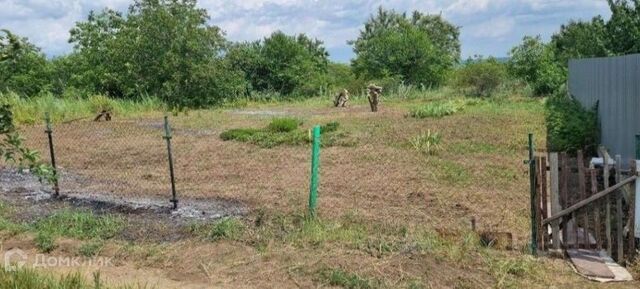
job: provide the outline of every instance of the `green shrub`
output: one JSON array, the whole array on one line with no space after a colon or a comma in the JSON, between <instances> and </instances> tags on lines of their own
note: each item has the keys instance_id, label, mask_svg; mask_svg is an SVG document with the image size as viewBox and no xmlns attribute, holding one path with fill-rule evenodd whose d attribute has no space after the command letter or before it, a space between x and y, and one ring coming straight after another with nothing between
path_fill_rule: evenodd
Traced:
<instances>
[{"instance_id":1,"label":"green shrub","mask_svg":"<svg viewBox=\"0 0 640 289\"><path fill-rule=\"evenodd\" d=\"M440 147L441 137L438 133L432 133L430 129L428 131L410 139L410 143L413 148L417 151L427 155L431 155L435 154Z\"/></svg>"},{"instance_id":2,"label":"green shrub","mask_svg":"<svg viewBox=\"0 0 640 289\"><path fill-rule=\"evenodd\" d=\"M506 70L505 65L492 58L485 60L481 59L472 61L468 64L457 71L454 79L454 83L456 87L474 96L483 97L489 96L504 83L506 76Z\"/></svg>"},{"instance_id":3,"label":"green shrub","mask_svg":"<svg viewBox=\"0 0 640 289\"><path fill-rule=\"evenodd\" d=\"M586 109L576 100L567 96L565 91L548 98L545 105L546 111L547 139L547 143L549 151L558 151L574 152L581 149L594 152L599 141L599 129L597 111L597 105L591 109Z\"/></svg>"},{"instance_id":4,"label":"green shrub","mask_svg":"<svg viewBox=\"0 0 640 289\"><path fill-rule=\"evenodd\" d=\"M276 132L291 132L297 129L301 124L302 123L298 120L293 118L274 118L270 123L267 128L269 131Z\"/></svg>"},{"instance_id":5,"label":"green shrub","mask_svg":"<svg viewBox=\"0 0 640 289\"><path fill-rule=\"evenodd\" d=\"M428 118L432 117L434 118L438 118L453 114L459 111L463 106L453 101L448 101L446 102L432 102L422 106L414 108L410 111L410 116L416 118Z\"/></svg>"}]
</instances>

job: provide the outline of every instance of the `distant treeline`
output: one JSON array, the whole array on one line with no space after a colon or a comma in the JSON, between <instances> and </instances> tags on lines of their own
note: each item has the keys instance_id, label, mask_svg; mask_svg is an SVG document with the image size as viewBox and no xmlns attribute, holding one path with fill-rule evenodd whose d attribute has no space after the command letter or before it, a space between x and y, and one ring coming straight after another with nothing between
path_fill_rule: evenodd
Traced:
<instances>
[{"instance_id":1,"label":"distant treeline","mask_svg":"<svg viewBox=\"0 0 640 289\"><path fill-rule=\"evenodd\" d=\"M551 94L565 83L568 58L626 54L640 51L640 8L635 0L632 4L625 0L609 0L613 16L608 22L597 16L591 22L572 21L562 26L549 43L543 43L540 37L525 37L523 43L512 49L508 62L479 58L469 61L460 61L460 28L441 17L416 11L409 14L381 8L367 20L357 39L349 41L356 54L350 65L332 63L322 41L311 38L304 34L290 35L278 31L263 39L252 42L235 43L227 40L221 28L210 24L207 11L197 7L196 0L135 0L126 13L107 9L89 14L85 21L79 22L70 31L69 41L75 49L69 54L49 59L29 41L6 30L0 31L0 92L12 92L28 98L48 93L60 97L84 97L97 94L120 99L134 99L156 97L173 107L206 107L243 97L258 98L286 98L307 97L330 93L345 88L356 94L372 81L387 87L401 84L424 88L433 88L452 83L476 95L489 95L511 75L527 84L535 95Z\"/></svg>"}]
</instances>

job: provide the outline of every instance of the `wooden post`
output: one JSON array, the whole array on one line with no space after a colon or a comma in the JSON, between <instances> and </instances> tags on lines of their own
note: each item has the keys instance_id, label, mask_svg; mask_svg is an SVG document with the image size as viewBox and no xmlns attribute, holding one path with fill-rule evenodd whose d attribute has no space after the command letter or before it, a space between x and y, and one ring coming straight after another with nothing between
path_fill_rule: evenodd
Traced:
<instances>
[{"instance_id":1,"label":"wooden post","mask_svg":"<svg viewBox=\"0 0 640 289\"><path fill-rule=\"evenodd\" d=\"M607 245L607 253L612 257L612 241L611 230L612 232L611 223L611 202L610 195L605 196L605 208L606 212L605 219L605 225ZM603 171L604 187L605 189L609 188L610 166L609 167L610 162L609 158L607 154L603 154L604 163L603 167Z\"/></svg>"},{"instance_id":2,"label":"wooden post","mask_svg":"<svg viewBox=\"0 0 640 289\"><path fill-rule=\"evenodd\" d=\"M601 224L600 220L601 206L601 201L597 200L595 205L596 209L594 216L594 225L595 237L598 250L600 250L603 248L602 241L602 236L600 236ZM590 169L590 173L591 193L596 195L597 191L597 169ZM588 233L585 233L585 237L589 238L588 237ZM590 245L586 248L590 248ZM588 222L588 220L585 221Z\"/></svg>"},{"instance_id":3,"label":"wooden post","mask_svg":"<svg viewBox=\"0 0 640 289\"><path fill-rule=\"evenodd\" d=\"M577 155L578 177L579 179L579 193L578 195L580 199L587 199L586 184L586 179L584 161L584 155L582 150L578 150ZM587 225L588 225L589 214L590 208L589 208L583 212L583 227L584 237L588 237L588 229ZM577 215L575 219L576 231L576 238L577 248L579 248L578 237L579 233L578 226L578 220ZM588 238L585 238L585 243L584 245L587 249L589 246Z\"/></svg>"},{"instance_id":4,"label":"wooden post","mask_svg":"<svg viewBox=\"0 0 640 289\"><path fill-rule=\"evenodd\" d=\"M550 175L550 190L551 212L551 216L561 211L560 199L559 190L559 182L558 153L549 153ZM560 239L559 220L554 220L551 225L552 227L552 243L554 249L559 250L560 248Z\"/></svg>"},{"instance_id":5,"label":"wooden post","mask_svg":"<svg viewBox=\"0 0 640 289\"><path fill-rule=\"evenodd\" d=\"M622 190L620 190L615 193L616 203L616 234L617 238L616 243L617 247L617 261L622 264L624 256L623 233L623 225L622 196ZM615 180L618 184L621 180L621 176L620 169L622 165L621 155L616 155L615 158L616 162L615 167L616 170L615 175Z\"/></svg>"},{"instance_id":6,"label":"wooden post","mask_svg":"<svg viewBox=\"0 0 640 289\"><path fill-rule=\"evenodd\" d=\"M537 235L536 233L537 243L537 250L544 250L544 241L542 229L543 228L542 224L542 220L543 216L541 196L544 191L540 184L543 182L539 181L542 179L544 171L542 168L543 164L541 164L541 157L535 157L536 173L536 189L535 200L536 218L535 222L536 226Z\"/></svg>"},{"instance_id":7,"label":"wooden post","mask_svg":"<svg viewBox=\"0 0 640 289\"><path fill-rule=\"evenodd\" d=\"M549 216L548 211L549 211L548 204L547 175L548 174L547 169L547 158L543 156L540 159L540 165L539 163L540 171L540 193L542 205L542 221ZM548 226L541 223L543 245L542 250L546 249L546 244L549 240L549 235Z\"/></svg>"},{"instance_id":8,"label":"wooden post","mask_svg":"<svg viewBox=\"0 0 640 289\"><path fill-rule=\"evenodd\" d=\"M560 155L561 174L560 185L560 193L562 201L562 209L568 208L570 206L569 201L568 184L569 178L568 157L566 152L562 152ZM568 237L569 233L568 226L568 221L571 217L569 216L563 218L562 234L563 238L563 242L566 246L568 243Z\"/></svg>"}]
</instances>

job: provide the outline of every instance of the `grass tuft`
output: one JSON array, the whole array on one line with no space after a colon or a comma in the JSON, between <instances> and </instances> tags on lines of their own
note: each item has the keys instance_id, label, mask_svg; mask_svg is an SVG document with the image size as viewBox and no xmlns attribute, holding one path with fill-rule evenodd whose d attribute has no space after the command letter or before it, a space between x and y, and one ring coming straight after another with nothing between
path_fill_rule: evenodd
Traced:
<instances>
[{"instance_id":1,"label":"grass tuft","mask_svg":"<svg viewBox=\"0 0 640 289\"><path fill-rule=\"evenodd\" d=\"M421 134L410 139L410 143L413 149L417 151L426 155L434 155L440 148L441 136L437 133L432 133L430 129L425 133L421 133Z\"/></svg>"},{"instance_id":2,"label":"grass tuft","mask_svg":"<svg viewBox=\"0 0 640 289\"><path fill-rule=\"evenodd\" d=\"M373 279L360 277L359 275L347 272L339 268L335 268L331 269L327 269L321 270L319 275L322 280L332 286L338 286L349 289L368 289L381 288L382 286L381 282L377 280Z\"/></svg>"},{"instance_id":3,"label":"grass tuft","mask_svg":"<svg viewBox=\"0 0 640 289\"><path fill-rule=\"evenodd\" d=\"M78 249L78 253L83 256L86 257L94 257L98 255L103 248L105 243L101 240L96 239L98 240L93 240L83 243Z\"/></svg>"},{"instance_id":4,"label":"grass tuft","mask_svg":"<svg viewBox=\"0 0 640 289\"><path fill-rule=\"evenodd\" d=\"M229 239L234 240L239 238L242 234L244 230L244 224L240 220L231 218L227 218L218 222L213 225L208 233L208 238L213 241L225 239Z\"/></svg>"},{"instance_id":5,"label":"grass tuft","mask_svg":"<svg viewBox=\"0 0 640 289\"><path fill-rule=\"evenodd\" d=\"M37 235L34 241L36 246L41 252L45 253L49 253L55 249L56 248L55 239L50 233L40 231Z\"/></svg>"}]
</instances>

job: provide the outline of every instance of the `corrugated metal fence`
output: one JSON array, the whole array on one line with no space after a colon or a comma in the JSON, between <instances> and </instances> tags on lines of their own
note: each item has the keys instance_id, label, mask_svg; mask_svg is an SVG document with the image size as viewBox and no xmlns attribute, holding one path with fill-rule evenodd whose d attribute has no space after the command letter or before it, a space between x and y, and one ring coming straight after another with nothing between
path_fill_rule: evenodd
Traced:
<instances>
[{"instance_id":1,"label":"corrugated metal fence","mask_svg":"<svg viewBox=\"0 0 640 289\"><path fill-rule=\"evenodd\" d=\"M569 90L572 95L587 108L592 107L599 100L599 107L598 112L601 125L601 142L609 151L611 155L620 154L624 159L635 158L635 135L640 133L640 54L626 56L573 60L569 61Z\"/></svg>"}]
</instances>

